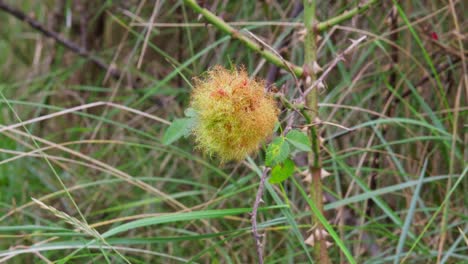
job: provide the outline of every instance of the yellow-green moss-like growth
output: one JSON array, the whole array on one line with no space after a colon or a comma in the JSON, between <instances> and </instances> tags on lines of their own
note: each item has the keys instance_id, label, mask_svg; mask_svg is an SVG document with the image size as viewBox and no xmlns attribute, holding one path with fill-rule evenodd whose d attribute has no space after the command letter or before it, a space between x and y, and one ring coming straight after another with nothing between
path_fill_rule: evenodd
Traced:
<instances>
[{"instance_id":1,"label":"yellow-green moss-like growth","mask_svg":"<svg viewBox=\"0 0 468 264\"><path fill-rule=\"evenodd\" d=\"M260 143L270 136L278 119L278 110L273 98L264 91L265 84L263 80L251 80L244 69L236 70L227 70L220 66L217 66L207 72L205 77L195 80L195 86L191 99L191 105L198 115L198 121L193 130L198 146L209 155L217 155L223 162L231 160L241 160L247 155L257 150Z\"/></svg>"}]
</instances>

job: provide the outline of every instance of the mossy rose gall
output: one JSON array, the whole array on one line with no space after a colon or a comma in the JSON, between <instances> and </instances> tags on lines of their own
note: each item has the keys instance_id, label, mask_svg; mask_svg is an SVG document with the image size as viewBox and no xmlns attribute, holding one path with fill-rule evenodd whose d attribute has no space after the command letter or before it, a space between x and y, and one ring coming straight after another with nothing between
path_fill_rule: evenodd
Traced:
<instances>
[{"instance_id":1,"label":"mossy rose gall","mask_svg":"<svg viewBox=\"0 0 468 264\"><path fill-rule=\"evenodd\" d=\"M271 135L278 118L278 109L272 97L266 93L264 81L250 79L244 69L229 70L217 66L207 72L206 76L195 80L195 86L191 99L191 106L197 113L198 121L193 130L197 144L202 150L210 155L217 155L223 162L231 160L241 160L247 155L257 150L261 142Z\"/></svg>"}]
</instances>

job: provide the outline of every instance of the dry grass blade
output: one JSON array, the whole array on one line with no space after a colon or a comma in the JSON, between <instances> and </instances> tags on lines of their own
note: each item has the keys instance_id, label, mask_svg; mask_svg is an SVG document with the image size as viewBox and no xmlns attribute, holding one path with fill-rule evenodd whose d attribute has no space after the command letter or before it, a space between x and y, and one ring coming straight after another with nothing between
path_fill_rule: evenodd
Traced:
<instances>
[{"instance_id":1,"label":"dry grass blade","mask_svg":"<svg viewBox=\"0 0 468 264\"><path fill-rule=\"evenodd\" d=\"M51 206L49 206L45 204L41 201L34 198L30 198L34 201L33 202L40 206L43 209L48 211L57 217L63 220L67 223L73 226L75 229L95 238L99 238L100 236L98 232L87 224L80 221L76 218L69 215Z\"/></svg>"}]
</instances>

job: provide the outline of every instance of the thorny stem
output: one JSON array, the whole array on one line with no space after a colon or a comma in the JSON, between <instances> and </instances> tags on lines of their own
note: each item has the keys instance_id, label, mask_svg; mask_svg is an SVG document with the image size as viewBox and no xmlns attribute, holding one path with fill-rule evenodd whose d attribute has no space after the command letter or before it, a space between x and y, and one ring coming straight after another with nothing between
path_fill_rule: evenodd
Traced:
<instances>
[{"instance_id":1,"label":"thorny stem","mask_svg":"<svg viewBox=\"0 0 468 264\"><path fill-rule=\"evenodd\" d=\"M316 10L316 5L315 0L304 0L304 25L306 29L305 41L305 54L304 67L297 66L290 62L286 61L274 53L266 49L264 44L256 42L244 35L207 9L201 6L194 0L183 0L192 10L201 15L210 23L223 32L240 41L248 48L259 54L268 61L273 64L286 70L290 70L297 77L304 78L305 82L305 106L298 107L286 100L290 107L300 111L306 120L306 126L309 127L309 135L312 146L312 152L308 155L310 173L312 174L312 182L310 188L311 197L319 210L323 212L321 176L320 141L317 126L313 125L318 118L318 93L317 84L322 81L327 76L328 72L318 79L315 70L314 64L316 63L316 37L318 32L323 31L342 22L352 18L356 15L365 11L372 5L378 2L377 0L370 0L342 14L321 23L317 23L315 14ZM256 218L259 205L262 201L263 190L268 170L264 168L253 208L252 215L252 229L257 248L257 254L259 259L259 263L263 264L263 258L261 236L258 234ZM326 241L322 231L323 226L314 214L312 219L317 227L319 232L313 232L319 237L316 237L314 249L318 263L325 264L330 263L326 245ZM348 51L347 50L337 58L329 70L337 64ZM351 45L350 50L365 38L362 38Z\"/></svg>"},{"instance_id":2,"label":"thorny stem","mask_svg":"<svg viewBox=\"0 0 468 264\"><path fill-rule=\"evenodd\" d=\"M317 32L321 32L326 30L334 26L352 18L356 15L361 13L367 10L374 4L378 2L378 0L371 0L365 3L360 3L354 8L348 11L346 11L342 14L325 21L321 22L316 25L316 30Z\"/></svg>"},{"instance_id":3,"label":"thorny stem","mask_svg":"<svg viewBox=\"0 0 468 264\"><path fill-rule=\"evenodd\" d=\"M288 71L292 68L292 72L296 77L300 78L304 76L304 70L303 68L281 58L276 54L266 49L264 45L255 41L244 35L233 27L207 9L199 5L196 0L184 0L184 3L188 5L191 9L200 14L210 23L220 30L243 43L245 46L259 54L271 63ZM323 31L338 24L350 19L354 16L369 9L371 5L375 4L378 0L371 0L365 3L360 4L356 7L342 14L321 23L317 23L314 30L317 32ZM306 2L304 6L308 5Z\"/></svg>"},{"instance_id":4,"label":"thorny stem","mask_svg":"<svg viewBox=\"0 0 468 264\"><path fill-rule=\"evenodd\" d=\"M259 44L248 37L244 35L207 9L202 7L194 0L184 0L185 5L186 4L196 12L202 15L208 22L212 24L220 30L243 43L247 47L252 50L258 53L268 61L271 63L287 70L292 69L294 75L300 77L303 73L303 68L293 64L282 59L277 55L270 51L266 49L263 44Z\"/></svg>"},{"instance_id":5,"label":"thorny stem","mask_svg":"<svg viewBox=\"0 0 468 264\"><path fill-rule=\"evenodd\" d=\"M263 264L263 255L262 240L261 242L262 237L263 236L258 233L257 224L257 214L259 206L263 201L262 199L265 182L267 176L268 170L269 169L265 168L262 173L258 190L256 196L251 215L252 229L253 236L256 244L257 255L258 257L258 262L259 264Z\"/></svg>"},{"instance_id":6,"label":"thorny stem","mask_svg":"<svg viewBox=\"0 0 468 264\"><path fill-rule=\"evenodd\" d=\"M316 27L317 23L315 14L316 12L316 0L304 0L304 24L306 29L306 33L304 42L305 56L304 60L305 78L305 90L312 86L317 79L317 75L315 71L317 47L316 45L317 35ZM312 146L312 151L308 156L308 162L309 170L312 175L312 179L310 188L311 199L322 213L323 209L321 174L320 143L317 126L309 126L309 135ZM314 213L312 216L313 225L315 223L317 232L313 231L314 239L314 250L315 258L318 263L325 264L330 263L326 244L326 240L323 234L322 230L324 230L323 226L316 215ZM318 88L310 90L306 97L306 106L309 110L309 117L307 121L307 125L312 124L318 117Z\"/></svg>"}]
</instances>

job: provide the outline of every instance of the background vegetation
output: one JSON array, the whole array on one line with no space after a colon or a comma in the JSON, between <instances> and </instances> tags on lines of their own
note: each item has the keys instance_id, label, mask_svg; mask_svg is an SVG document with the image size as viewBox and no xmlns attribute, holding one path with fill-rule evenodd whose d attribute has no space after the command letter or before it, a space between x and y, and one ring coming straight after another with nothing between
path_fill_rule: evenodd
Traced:
<instances>
[{"instance_id":1,"label":"background vegetation","mask_svg":"<svg viewBox=\"0 0 468 264\"><path fill-rule=\"evenodd\" d=\"M170 145L161 144L170 121L183 116L189 102L192 79L215 65L244 65L249 75L264 78L288 98L298 93L296 80L289 72L272 66L259 55L211 25L181 1L1 0L0 4L15 7L76 46L75 50L0 9L0 263L172 263L185 262L208 263L254 263L257 259L249 214L254 201L265 156L263 151L243 161L221 164L215 157L207 157L195 149L191 138L184 138ZM325 70L351 44L350 39L368 37L330 71L320 92L320 134L323 139L322 160L324 169L331 174L323 179L325 216L358 263L467 263L468 199L466 132L467 60L466 1L376 1L369 10L320 32L317 50L318 65ZM314 263L310 241L311 213L305 193L309 188L304 152L295 154L296 174L281 185L267 184L258 217L266 263ZM302 1L238 1L202 1L204 6L256 42L260 40L297 65L304 64ZM316 19L324 21L357 7L359 1L338 1L317 1ZM349 263L334 239L327 239L333 244L327 249L332 263ZM283 108L281 118L283 127L300 125L286 123L292 113Z\"/></svg>"}]
</instances>

